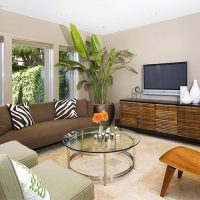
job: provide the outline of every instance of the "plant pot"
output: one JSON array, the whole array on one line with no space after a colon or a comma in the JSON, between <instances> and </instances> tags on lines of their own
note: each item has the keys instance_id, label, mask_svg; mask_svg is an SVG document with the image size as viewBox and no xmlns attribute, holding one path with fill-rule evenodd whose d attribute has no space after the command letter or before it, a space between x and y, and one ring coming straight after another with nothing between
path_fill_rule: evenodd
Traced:
<instances>
[{"instance_id":1,"label":"plant pot","mask_svg":"<svg viewBox=\"0 0 200 200\"><path fill-rule=\"evenodd\" d=\"M105 124L105 125L109 125L108 126L112 124L115 112L115 107L113 103L109 103L105 104L94 104L94 113L98 113L104 111L106 111L108 113L109 119Z\"/></svg>"}]
</instances>

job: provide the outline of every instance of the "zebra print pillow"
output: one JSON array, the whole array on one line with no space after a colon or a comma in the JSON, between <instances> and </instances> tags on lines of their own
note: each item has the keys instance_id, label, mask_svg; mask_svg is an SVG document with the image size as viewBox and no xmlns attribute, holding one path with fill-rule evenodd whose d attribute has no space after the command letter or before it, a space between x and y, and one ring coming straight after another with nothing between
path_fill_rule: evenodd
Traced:
<instances>
[{"instance_id":1,"label":"zebra print pillow","mask_svg":"<svg viewBox=\"0 0 200 200\"><path fill-rule=\"evenodd\" d=\"M55 120L62 119L77 118L78 116L76 110L76 99L74 98L70 99L58 100L54 100L55 112Z\"/></svg>"},{"instance_id":2,"label":"zebra print pillow","mask_svg":"<svg viewBox=\"0 0 200 200\"><path fill-rule=\"evenodd\" d=\"M22 105L17 105L7 104L7 105L9 109L12 123L14 131L15 130L19 130L25 127L33 125L34 123L33 119L30 112L29 107L27 103L23 103Z\"/></svg>"}]
</instances>

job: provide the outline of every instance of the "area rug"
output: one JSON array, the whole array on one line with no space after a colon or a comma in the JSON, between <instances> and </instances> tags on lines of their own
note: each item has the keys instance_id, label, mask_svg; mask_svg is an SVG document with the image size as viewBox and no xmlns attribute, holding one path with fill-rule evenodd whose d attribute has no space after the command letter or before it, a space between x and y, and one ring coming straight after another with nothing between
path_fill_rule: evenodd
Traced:
<instances>
[{"instance_id":1,"label":"area rug","mask_svg":"<svg viewBox=\"0 0 200 200\"><path fill-rule=\"evenodd\" d=\"M163 163L159 162L159 158L163 153L172 148L180 145L192 148L200 151L200 145L193 145L189 143L183 143L175 141L141 134L141 141L136 148L136 164L135 169L128 174L122 177L109 181L107 186L104 186L102 181L95 181L95 200L165 200L200 200L200 177L195 176L184 172L181 180L177 178L177 171L173 178L166 194L165 198L160 197L160 191L166 166ZM49 146L41 149L37 151L39 155L39 163L50 159L59 163L65 167L67 166L66 147L64 147L62 143L57 144ZM83 160L79 161L83 163Z\"/></svg>"}]
</instances>

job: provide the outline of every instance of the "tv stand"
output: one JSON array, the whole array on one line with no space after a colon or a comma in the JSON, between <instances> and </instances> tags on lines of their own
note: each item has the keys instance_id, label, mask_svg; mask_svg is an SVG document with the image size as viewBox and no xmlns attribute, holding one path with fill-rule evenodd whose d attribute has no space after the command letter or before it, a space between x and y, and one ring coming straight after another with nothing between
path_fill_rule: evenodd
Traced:
<instances>
[{"instance_id":1,"label":"tv stand","mask_svg":"<svg viewBox=\"0 0 200 200\"><path fill-rule=\"evenodd\" d=\"M153 100L147 99L121 99L120 102L120 126L125 127L130 129L147 133L165 136L172 138L182 139L183 140L192 141L200 143L200 105L192 104L188 105L182 104L176 101Z\"/></svg>"}]
</instances>

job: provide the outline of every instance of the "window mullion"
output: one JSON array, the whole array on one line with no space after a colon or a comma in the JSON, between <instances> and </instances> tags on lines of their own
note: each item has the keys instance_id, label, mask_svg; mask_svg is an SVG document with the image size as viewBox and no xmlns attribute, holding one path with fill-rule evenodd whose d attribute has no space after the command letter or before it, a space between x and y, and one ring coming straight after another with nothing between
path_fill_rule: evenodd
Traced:
<instances>
[{"instance_id":1,"label":"window mullion","mask_svg":"<svg viewBox=\"0 0 200 200\"><path fill-rule=\"evenodd\" d=\"M0 41L0 105L3 105L4 103L4 46L3 41Z\"/></svg>"},{"instance_id":2,"label":"window mullion","mask_svg":"<svg viewBox=\"0 0 200 200\"><path fill-rule=\"evenodd\" d=\"M52 63L52 50L50 49L45 48L45 55L44 53L45 58L44 67L45 71L45 75L44 79L45 83L45 101L50 101L53 97L53 91L52 84L53 80Z\"/></svg>"}]
</instances>

